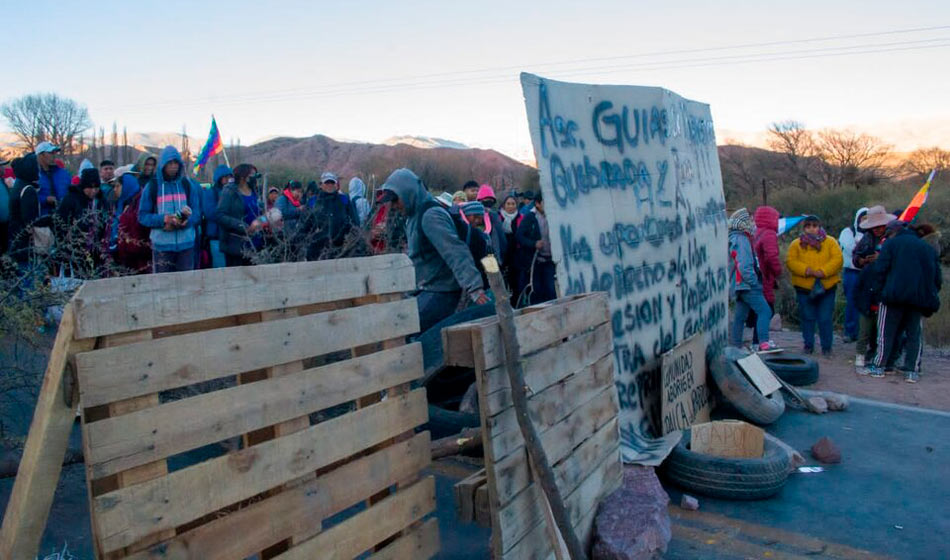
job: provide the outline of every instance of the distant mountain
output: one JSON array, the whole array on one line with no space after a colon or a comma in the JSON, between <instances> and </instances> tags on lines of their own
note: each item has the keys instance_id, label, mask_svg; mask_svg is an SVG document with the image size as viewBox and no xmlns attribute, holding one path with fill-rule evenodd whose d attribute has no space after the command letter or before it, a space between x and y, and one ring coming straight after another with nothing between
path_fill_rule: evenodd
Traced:
<instances>
[{"instance_id":1,"label":"distant mountain","mask_svg":"<svg viewBox=\"0 0 950 560\"><path fill-rule=\"evenodd\" d=\"M306 181L318 178L323 171L331 171L339 175L344 185L352 176L360 176L370 186L381 184L392 171L401 167L407 167L417 173L431 190L457 190L468 180L492 184L499 193L515 188L538 188L538 171L496 151L483 149L435 147L422 148L402 142L392 145L337 141L321 134L306 138L277 138L241 148L240 160L252 162L267 171L271 180L281 182L294 178Z\"/></svg>"},{"instance_id":2,"label":"distant mountain","mask_svg":"<svg viewBox=\"0 0 950 560\"><path fill-rule=\"evenodd\" d=\"M393 136L383 141L383 144L391 146L402 144L424 149L438 148L469 149L470 147L462 143L435 137L417 136L404 135L402 136Z\"/></svg>"}]
</instances>

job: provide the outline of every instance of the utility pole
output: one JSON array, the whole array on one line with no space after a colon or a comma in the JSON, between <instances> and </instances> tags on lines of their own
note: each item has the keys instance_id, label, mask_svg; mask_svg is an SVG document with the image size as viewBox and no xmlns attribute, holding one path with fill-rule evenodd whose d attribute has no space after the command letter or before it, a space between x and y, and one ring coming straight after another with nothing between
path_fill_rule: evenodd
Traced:
<instances>
[{"instance_id":1,"label":"utility pole","mask_svg":"<svg viewBox=\"0 0 950 560\"><path fill-rule=\"evenodd\" d=\"M128 142L127 131L127 127L123 125L123 151L122 156L123 165L129 161L130 157Z\"/></svg>"}]
</instances>

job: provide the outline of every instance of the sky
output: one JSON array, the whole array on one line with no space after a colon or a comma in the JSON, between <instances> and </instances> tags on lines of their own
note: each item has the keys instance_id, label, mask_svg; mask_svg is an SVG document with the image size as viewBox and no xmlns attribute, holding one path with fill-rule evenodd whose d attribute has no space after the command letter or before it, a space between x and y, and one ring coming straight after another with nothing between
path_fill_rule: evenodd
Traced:
<instances>
[{"instance_id":1,"label":"sky","mask_svg":"<svg viewBox=\"0 0 950 560\"><path fill-rule=\"evenodd\" d=\"M377 142L398 134L441 137L530 160L531 147L518 73L525 71L564 81L661 86L685 97L710 104L719 135L761 132L773 121L796 118L812 128L853 126L889 132L899 126L913 143L916 133L926 142L950 136L950 132L935 133L939 123L950 124L950 73L945 71L950 47L950 3L918 0L804 1L785 3L739 0L715 2L511 2L382 1L312 2L165 2L84 2L80 11L71 3L36 1L6 5L0 51L6 54L0 101L33 92L53 91L88 105L93 122L110 130L113 121L133 132L174 132L186 125L189 135L204 138L213 112L226 142L238 138L245 145L265 137L324 134L335 138Z\"/></svg>"}]
</instances>

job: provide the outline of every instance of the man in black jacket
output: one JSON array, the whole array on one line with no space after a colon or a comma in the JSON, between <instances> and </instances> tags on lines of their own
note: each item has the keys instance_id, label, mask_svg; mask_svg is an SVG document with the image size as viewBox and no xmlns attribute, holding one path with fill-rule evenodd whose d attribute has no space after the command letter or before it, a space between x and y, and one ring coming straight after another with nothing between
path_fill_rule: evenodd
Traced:
<instances>
[{"instance_id":1,"label":"man in black jacket","mask_svg":"<svg viewBox=\"0 0 950 560\"><path fill-rule=\"evenodd\" d=\"M326 172L321 175L320 190L317 194L313 208L304 219L301 234L306 236L307 250L307 260L319 260L339 257L343 251L343 246L347 235L354 228L358 228L360 223L355 206L345 194L339 192L338 178L334 173Z\"/></svg>"},{"instance_id":2,"label":"man in black jacket","mask_svg":"<svg viewBox=\"0 0 950 560\"><path fill-rule=\"evenodd\" d=\"M882 367L887 363L900 337L906 333L905 361L902 370L908 383L918 382L922 346L921 333L923 317L928 317L939 309L940 302L938 293L942 286L941 270L936 252L928 243L920 239L914 230L906 227L906 223L896 220L887 226L886 239L875 266L878 284L882 286L878 331L878 350L871 368L872 376L879 377L883 375Z\"/></svg>"},{"instance_id":3,"label":"man in black jacket","mask_svg":"<svg viewBox=\"0 0 950 560\"><path fill-rule=\"evenodd\" d=\"M520 274L517 303L521 306L539 304L556 298L555 279L555 270L552 258L549 229L544 209L544 202L539 192L532 209L525 213L515 232L515 237L518 247L518 255Z\"/></svg>"},{"instance_id":4,"label":"man in black jacket","mask_svg":"<svg viewBox=\"0 0 950 560\"><path fill-rule=\"evenodd\" d=\"M34 234L38 234L40 230L48 232L51 224L51 219L49 215L41 216L43 203L39 198L39 167L35 153L31 153L21 158L15 158L11 164L16 178L10 197L10 254L22 267L29 261L31 252L34 248Z\"/></svg>"},{"instance_id":5,"label":"man in black jacket","mask_svg":"<svg viewBox=\"0 0 950 560\"><path fill-rule=\"evenodd\" d=\"M103 264L107 246L106 227L108 223L108 210L101 188L100 173L94 168L89 168L82 171L79 184L70 186L68 191L56 210L54 221L59 265L68 267L67 274L74 274L80 277L94 277L102 272L99 268Z\"/></svg>"}]
</instances>

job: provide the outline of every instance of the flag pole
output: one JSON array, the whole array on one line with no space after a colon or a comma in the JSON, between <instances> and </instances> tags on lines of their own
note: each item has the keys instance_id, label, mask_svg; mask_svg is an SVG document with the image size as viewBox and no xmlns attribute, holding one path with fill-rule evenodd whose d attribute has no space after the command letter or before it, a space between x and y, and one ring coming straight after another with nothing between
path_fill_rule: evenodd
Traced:
<instances>
[{"instance_id":1,"label":"flag pole","mask_svg":"<svg viewBox=\"0 0 950 560\"><path fill-rule=\"evenodd\" d=\"M226 147L222 138L222 153L224 157L226 165L230 168L231 167L226 151ZM214 115L213 113L212 116L213 122L217 123L216 122ZM220 137L220 130L218 130L218 133Z\"/></svg>"}]
</instances>

